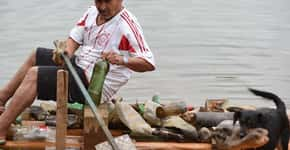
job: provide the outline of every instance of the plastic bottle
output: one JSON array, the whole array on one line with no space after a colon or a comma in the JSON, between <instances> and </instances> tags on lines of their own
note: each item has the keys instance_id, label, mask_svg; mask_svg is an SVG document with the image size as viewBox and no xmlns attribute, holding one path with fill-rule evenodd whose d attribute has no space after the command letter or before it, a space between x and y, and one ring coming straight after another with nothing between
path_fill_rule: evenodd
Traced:
<instances>
[{"instance_id":1,"label":"plastic bottle","mask_svg":"<svg viewBox=\"0 0 290 150\"><path fill-rule=\"evenodd\" d=\"M160 104L160 98L159 94L155 94L154 96L153 94L152 101L158 104Z\"/></svg>"},{"instance_id":2,"label":"plastic bottle","mask_svg":"<svg viewBox=\"0 0 290 150\"><path fill-rule=\"evenodd\" d=\"M88 91L90 95L94 101L94 102L97 107L100 103L102 95L102 91L105 78L109 70L109 63L107 61L103 60L102 60L100 61L99 61L95 64L92 77L91 78L89 86Z\"/></svg>"},{"instance_id":3,"label":"plastic bottle","mask_svg":"<svg viewBox=\"0 0 290 150\"><path fill-rule=\"evenodd\" d=\"M170 103L166 105L158 107L157 106L156 113L157 117L162 118L169 116L176 115L186 112L188 110L187 106L185 102L173 102L175 103Z\"/></svg>"}]
</instances>

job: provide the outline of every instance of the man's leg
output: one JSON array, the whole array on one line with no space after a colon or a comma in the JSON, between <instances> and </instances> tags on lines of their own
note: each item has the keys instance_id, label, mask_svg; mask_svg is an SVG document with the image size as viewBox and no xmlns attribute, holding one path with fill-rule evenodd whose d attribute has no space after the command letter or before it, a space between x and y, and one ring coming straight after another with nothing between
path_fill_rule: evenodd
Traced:
<instances>
[{"instance_id":1,"label":"man's leg","mask_svg":"<svg viewBox=\"0 0 290 150\"><path fill-rule=\"evenodd\" d=\"M0 138L4 138L7 132L7 131L11 124L16 118L24 109L32 104L37 94L37 83L38 67L31 67L27 72L24 78L19 87L11 98L11 102L4 113L0 116Z\"/></svg>"},{"instance_id":2,"label":"man's leg","mask_svg":"<svg viewBox=\"0 0 290 150\"><path fill-rule=\"evenodd\" d=\"M11 80L1 89L0 90L0 106L4 106L8 100L15 92L21 83L26 74L31 67L35 65L36 61L36 51L33 51L32 53L20 68Z\"/></svg>"}]
</instances>

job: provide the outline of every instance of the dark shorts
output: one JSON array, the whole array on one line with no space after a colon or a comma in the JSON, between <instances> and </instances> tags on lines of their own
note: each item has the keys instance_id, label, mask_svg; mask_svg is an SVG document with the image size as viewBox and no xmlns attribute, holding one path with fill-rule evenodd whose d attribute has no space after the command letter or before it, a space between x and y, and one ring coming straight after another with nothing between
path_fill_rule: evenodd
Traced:
<instances>
[{"instance_id":1,"label":"dark shorts","mask_svg":"<svg viewBox=\"0 0 290 150\"><path fill-rule=\"evenodd\" d=\"M56 79L57 75L57 70L61 68L62 67L57 66L52 60L53 52L52 54L52 49L42 48L37 48L36 53L36 66L38 66L38 74L37 85L38 99L43 100L56 100L56 90L57 83ZM68 99L70 103L76 102L83 103L84 103L84 99L82 94L71 74L69 72L69 99ZM83 70L75 64L74 58L72 58L71 61L73 65L85 86L86 88L88 87L88 83Z\"/></svg>"}]
</instances>

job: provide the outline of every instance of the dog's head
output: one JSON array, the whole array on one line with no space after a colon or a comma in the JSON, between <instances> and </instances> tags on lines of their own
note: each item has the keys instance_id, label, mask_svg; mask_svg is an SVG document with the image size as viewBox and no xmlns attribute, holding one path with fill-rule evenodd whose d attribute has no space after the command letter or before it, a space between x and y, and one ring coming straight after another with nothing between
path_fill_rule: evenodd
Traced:
<instances>
[{"instance_id":1,"label":"dog's head","mask_svg":"<svg viewBox=\"0 0 290 150\"><path fill-rule=\"evenodd\" d=\"M234 120L233 124L234 124L238 121L239 121L241 133L241 137L245 136L249 131L250 129L259 128L263 126L264 122L264 116L261 112L250 110L241 110L243 111L238 111L234 113Z\"/></svg>"}]
</instances>

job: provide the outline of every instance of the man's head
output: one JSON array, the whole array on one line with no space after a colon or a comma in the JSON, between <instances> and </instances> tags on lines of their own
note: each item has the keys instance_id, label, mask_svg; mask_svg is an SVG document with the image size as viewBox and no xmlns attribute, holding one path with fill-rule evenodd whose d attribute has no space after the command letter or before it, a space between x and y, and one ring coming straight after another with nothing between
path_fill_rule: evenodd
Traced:
<instances>
[{"instance_id":1,"label":"man's head","mask_svg":"<svg viewBox=\"0 0 290 150\"><path fill-rule=\"evenodd\" d=\"M118 13L122 8L122 4L123 0L95 0L95 4L99 12L100 16L106 20L109 20L110 19Z\"/></svg>"}]
</instances>

